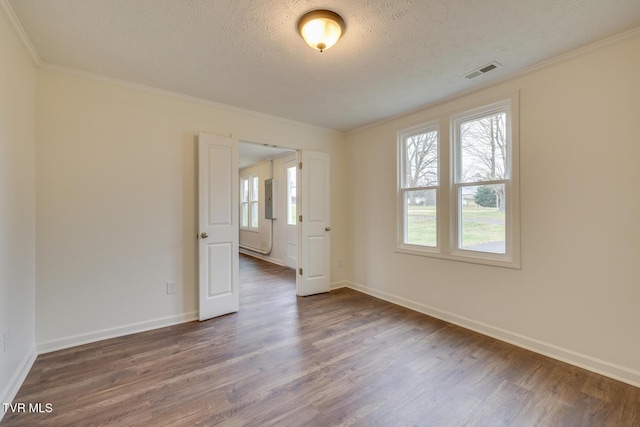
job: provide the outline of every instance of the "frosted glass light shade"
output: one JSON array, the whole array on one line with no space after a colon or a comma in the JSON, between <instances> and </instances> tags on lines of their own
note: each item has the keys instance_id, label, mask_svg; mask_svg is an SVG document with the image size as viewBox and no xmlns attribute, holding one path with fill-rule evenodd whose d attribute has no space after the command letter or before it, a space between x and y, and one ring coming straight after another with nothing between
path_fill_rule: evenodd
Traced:
<instances>
[{"instance_id":1,"label":"frosted glass light shade","mask_svg":"<svg viewBox=\"0 0 640 427\"><path fill-rule=\"evenodd\" d=\"M298 31L309 46L321 52L333 46L345 31L345 24L343 18L336 13L328 10L314 10L303 15L298 22Z\"/></svg>"}]
</instances>

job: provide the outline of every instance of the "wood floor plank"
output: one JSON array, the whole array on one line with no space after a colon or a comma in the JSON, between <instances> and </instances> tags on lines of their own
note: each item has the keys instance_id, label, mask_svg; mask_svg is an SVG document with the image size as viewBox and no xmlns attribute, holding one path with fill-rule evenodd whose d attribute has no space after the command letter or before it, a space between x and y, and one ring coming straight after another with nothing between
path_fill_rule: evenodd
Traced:
<instances>
[{"instance_id":1,"label":"wood floor plank","mask_svg":"<svg viewBox=\"0 0 640 427\"><path fill-rule=\"evenodd\" d=\"M241 255L241 302L240 312L203 322L194 322L94 343L39 356L14 402L52 404L53 413L7 413L0 426L88 426L92 425L159 426L488 426L640 426L640 393L639 389L348 289L302 298L295 295L295 271Z\"/></svg>"}]
</instances>

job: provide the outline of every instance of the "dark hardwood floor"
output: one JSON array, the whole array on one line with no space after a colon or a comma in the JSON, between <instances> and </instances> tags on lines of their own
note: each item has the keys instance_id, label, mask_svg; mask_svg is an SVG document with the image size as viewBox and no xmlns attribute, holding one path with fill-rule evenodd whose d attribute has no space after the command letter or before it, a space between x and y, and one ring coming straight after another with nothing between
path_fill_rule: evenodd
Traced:
<instances>
[{"instance_id":1,"label":"dark hardwood floor","mask_svg":"<svg viewBox=\"0 0 640 427\"><path fill-rule=\"evenodd\" d=\"M52 413L6 413L1 427L46 425L65 426L118 425L241 426L322 426L343 425L372 426L596 426L640 426L640 393L639 389L347 289L305 298L296 297L294 271L241 255L241 299L240 312L204 322L193 322L68 349L39 356L14 402L52 404Z\"/></svg>"}]
</instances>

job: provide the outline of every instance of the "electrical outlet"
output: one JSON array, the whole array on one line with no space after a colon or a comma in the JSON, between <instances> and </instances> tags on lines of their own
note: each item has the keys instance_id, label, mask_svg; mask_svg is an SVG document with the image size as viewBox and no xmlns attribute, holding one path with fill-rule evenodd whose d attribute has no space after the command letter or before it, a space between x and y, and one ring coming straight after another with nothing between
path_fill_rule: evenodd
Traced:
<instances>
[{"instance_id":1,"label":"electrical outlet","mask_svg":"<svg viewBox=\"0 0 640 427\"><path fill-rule=\"evenodd\" d=\"M342 259L339 259L337 263L338 268L341 268L339 269L343 268L343 263Z\"/></svg>"},{"instance_id":2,"label":"electrical outlet","mask_svg":"<svg viewBox=\"0 0 640 427\"><path fill-rule=\"evenodd\" d=\"M4 333L4 338L3 351L6 352L9 350L10 340L10 333L7 329Z\"/></svg>"},{"instance_id":3,"label":"electrical outlet","mask_svg":"<svg viewBox=\"0 0 640 427\"><path fill-rule=\"evenodd\" d=\"M176 282L167 282L166 285L166 291L167 295L176 294Z\"/></svg>"}]
</instances>

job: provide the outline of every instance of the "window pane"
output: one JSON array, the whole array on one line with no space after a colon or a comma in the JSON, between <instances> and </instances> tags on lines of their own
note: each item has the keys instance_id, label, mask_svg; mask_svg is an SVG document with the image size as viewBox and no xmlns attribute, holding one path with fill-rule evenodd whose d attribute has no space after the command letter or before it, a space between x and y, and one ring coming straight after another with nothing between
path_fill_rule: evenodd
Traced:
<instances>
[{"instance_id":1,"label":"window pane","mask_svg":"<svg viewBox=\"0 0 640 427\"><path fill-rule=\"evenodd\" d=\"M241 206L241 226L244 227L248 227L248 203L242 203Z\"/></svg>"},{"instance_id":2,"label":"window pane","mask_svg":"<svg viewBox=\"0 0 640 427\"><path fill-rule=\"evenodd\" d=\"M287 224L292 225L296 225L296 166L291 167L287 168Z\"/></svg>"},{"instance_id":3,"label":"window pane","mask_svg":"<svg viewBox=\"0 0 640 427\"><path fill-rule=\"evenodd\" d=\"M251 201L255 201L259 200L259 181L258 176L253 176L252 179L252 188L250 198L251 196Z\"/></svg>"},{"instance_id":4,"label":"window pane","mask_svg":"<svg viewBox=\"0 0 640 427\"><path fill-rule=\"evenodd\" d=\"M438 185L438 132L433 130L415 135L404 137L403 141L404 159L404 188L425 187Z\"/></svg>"},{"instance_id":5,"label":"window pane","mask_svg":"<svg viewBox=\"0 0 640 427\"><path fill-rule=\"evenodd\" d=\"M418 191L406 191L404 204L405 212L405 222L406 230L405 243L409 244L436 247L437 246L436 219L436 190L422 190Z\"/></svg>"},{"instance_id":6,"label":"window pane","mask_svg":"<svg viewBox=\"0 0 640 427\"><path fill-rule=\"evenodd\" d=\"M508 179L507 146L508 142L506 136L506 113L504 112L460 123L459 127L461 164L460 171L460 182L473 182Z\"/></svg>"},{"instance_id":7,"label":"window pane","mask_svg":"<svg viewBox=\"0 0 640 427\"><path fill-rule=\"evenodd\" d=\"M257 228L258 226L258 202L251 202L251 216L250 214L251 222L251 228Z\"/></svg>"},{"instance_id":8,"label":"window pane","mask_svg":"<svg viewBox=\"0 0 640 427\"><path fill-rule=\"evenodd\" d=\"M483 186L467 186L459 188L459 203L461 214L459 229L459 244L461 249L502 254L506 254L505 195L505 184Z\"/></svg>"},{"instance_id":9,"label":"window pane","mask_svg":"<svg viewBox=\"0 0 640 427\"><path fill-rule=\"evenodd\" d=\"M241 193L240 198L241 196L241 202L247 202L249 199L249 194L248 179L246 178L242 178L240 184L240 189Z\"/></svg>"}]
</instances>

